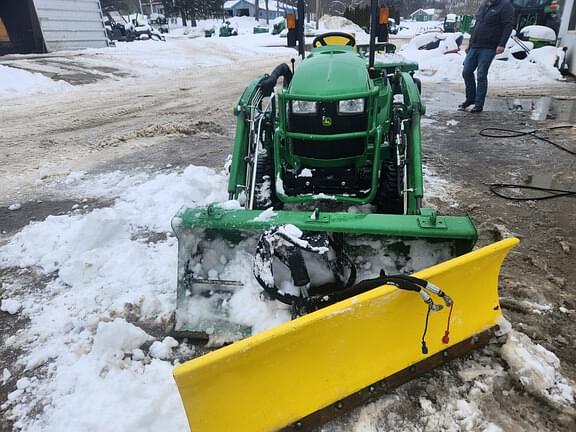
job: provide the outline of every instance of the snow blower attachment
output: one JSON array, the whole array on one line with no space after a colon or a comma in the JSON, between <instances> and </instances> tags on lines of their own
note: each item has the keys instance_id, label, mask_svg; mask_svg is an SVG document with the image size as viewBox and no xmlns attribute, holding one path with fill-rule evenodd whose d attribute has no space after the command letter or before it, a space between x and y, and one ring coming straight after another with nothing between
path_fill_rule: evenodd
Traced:
<instances>
[{"instance_id":1,"label":"snow blower attachment","mask_svg":"<svg viewBox=\"0 0 576 432\"><path fill-rule=\"evenodd\" d=\"M358 50L353 36L341 32L315 37L310 54L304 59L303 31L304 17L302 0L298 1L298 16L287 16L289 43L298 43L303 59L296 68L283 64L249 84L235 108L237 124L228 185L229 203L181 210L172 221L180 245L175 335L209 340L212 346L240 341L177 367L174 375L193 431L236 431L307 430L407 380L484 343L501 315L498 304L498 272L505 254L518 240L507 240L470 253L478 236L474 225L468 216L442 216L432 209L422 207L423 183L420 119L424 111L418 81L412 76L418 65L388 55L376 60L375 51L382 51L375 41L387 42L387 11L379 11L373 0L369 56Z\"/></svg>"}]
</instances>

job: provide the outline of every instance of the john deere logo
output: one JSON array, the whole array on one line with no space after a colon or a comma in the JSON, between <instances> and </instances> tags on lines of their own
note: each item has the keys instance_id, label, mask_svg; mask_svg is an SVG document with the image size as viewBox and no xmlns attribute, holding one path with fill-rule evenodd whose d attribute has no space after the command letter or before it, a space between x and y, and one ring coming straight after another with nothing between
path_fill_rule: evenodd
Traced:
<instances>
[{"instance_id":1,"label":"john deere logo","mask_svg":"<svg viewBox=\"0 0 576 432\"><path fill-rule=\"evenodd\" d=\"M322 116L322 126L327 127L333 126L332 125L332 118L328 116Z\"/></svg>"}]
</instances>

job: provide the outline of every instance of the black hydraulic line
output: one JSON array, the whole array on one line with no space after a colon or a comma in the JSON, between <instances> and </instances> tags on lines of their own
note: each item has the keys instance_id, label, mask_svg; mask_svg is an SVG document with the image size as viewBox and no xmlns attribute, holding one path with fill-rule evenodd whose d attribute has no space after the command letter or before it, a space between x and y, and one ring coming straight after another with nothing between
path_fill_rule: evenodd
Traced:
<instances>
[{"instance_id":1,"label":"black hydraulic line","mask_svg":"<svg viewBox=\"0 0 576 432\"><path fill-rule=\"evenodd\" d=\"M286 63L282 63L274 68L270 75L262 79L259 84L262 90L264 96L269 96L271 95L278 80L281 75L284 79L283 86L288 87L290 83L293 76L293 73L290 67Z\"/></svg>"},{"instance_id":2,"label":"black hydraulic line","mask_svg":"<svg viewBox=\"0 0 576 432\"><path fill-rule=\"evenodd\" d=\"M536 129L529 131L520 131L502 128L484 128L479 133L481 136L493 138L513 138L527 136L531 136L552 145L557 148L570 154L576 157L576 151L571 150L547 138L537 135L538 132L549 130L566 129L576 127L573 125L563 125L547 128Z\"/></svg>"},{"instance_id":3,"label":"black hydraulic line","mask_svg":"<svg viewBox=\"0 0 576 432\"><path fill-rule=\"evenodd\" d=\"M562 189L546 188L529 185L506 183L493 183L488 185L491 192L495 195L508 200L517 201L539 201L564 197L571 197L576 196L576 191ZM480 131L481 136L493 138L515 138L519 137L530 136L547 143L573 156L576 156L576 152L561 145L547 138L537 134L538 132L572 128L576 126L572 125L561 125L547 128L536 129L529 131L520 131L502 128L485 128ZM531 190L546 193L547 195L530 196L526 197L508 195L501 192L504 189Z\"/></svg>"},{"instance_id":4,"label":"black hydraulic line","mask_svg":"<svg viewBox=\"0 0 576 432\"><path fill-rule=\"evenodd\" d=\"M507 200L518 201L539 201L563 197L576 197L576 191L540 187L528 185L524 185L503 183L494 183L488 185L491 192L496 195ZM499 191L503 189L520 189L539 191L549 194L544 196L534 196L524 197L507 195Z\"/></svg>"}]
</instances>

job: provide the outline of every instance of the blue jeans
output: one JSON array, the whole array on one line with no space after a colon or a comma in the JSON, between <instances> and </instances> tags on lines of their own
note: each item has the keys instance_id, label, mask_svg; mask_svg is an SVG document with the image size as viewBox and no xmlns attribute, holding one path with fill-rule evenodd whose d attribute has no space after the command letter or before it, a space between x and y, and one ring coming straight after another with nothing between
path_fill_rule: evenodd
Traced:
<instances>
[{"instance_id":1,"label":"blue jeans","mask_svg":"<svg viewBox=\"0 0 576 432\"><path fill-rule=\"evenodd\" d=\"M479 107L483 107L487 92L488 82L487 77L488 71L495 54L495 49L487 48L470 48L465 59L462 75L464 79L466 88L466 101L472 102ZM477 85L474 73L477 69Z\"/></svg>"}]
</instances>

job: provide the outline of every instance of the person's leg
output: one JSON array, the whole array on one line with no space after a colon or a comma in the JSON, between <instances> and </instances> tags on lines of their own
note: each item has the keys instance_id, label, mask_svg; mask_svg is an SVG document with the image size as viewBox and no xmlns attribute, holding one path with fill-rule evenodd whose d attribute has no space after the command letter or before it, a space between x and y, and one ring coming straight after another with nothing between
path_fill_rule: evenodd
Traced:
<instances>
[{"instance_id":1,"label":"person's leg","mask_svg":"<svg viewBox=\"0 0 576 432\"><path fill-rule=\"evenodd\" d=\"M483 108L487 92L488 83L487 76L489 68L493 59L495 55L495 50L488 48L484 48L479 51L478 55L477 78L477 89L474 102L476 107Z\"/></svg>"},{"instance_id":2,"label":"person's leg","mask_svg":"<svg viewBox=\"0 0 576 432\"><path fill-rule=\"evenodd\" d=\"M478 65L478 48L470 48L467 54L464 62L464 66L463 70L462 75L464 79L466 90L466 102L474 102L476 98L477 91L476 86L476 82L474 72Z\"/></svg>"}]
</instances>

